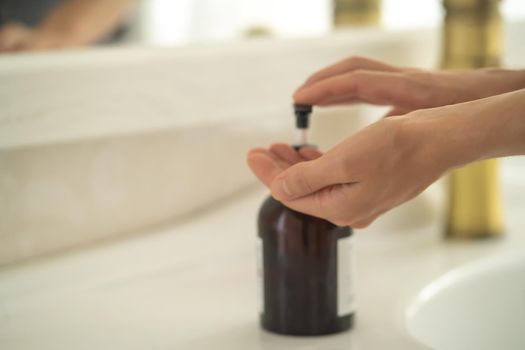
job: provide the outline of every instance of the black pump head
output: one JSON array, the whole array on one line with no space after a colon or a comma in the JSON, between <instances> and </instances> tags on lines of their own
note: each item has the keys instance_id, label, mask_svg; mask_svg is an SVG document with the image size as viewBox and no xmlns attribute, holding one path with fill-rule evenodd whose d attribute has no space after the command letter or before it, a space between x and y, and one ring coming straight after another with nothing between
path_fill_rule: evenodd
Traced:
<instances>
[{"instance_id":1,"label":"black pump head","mask_svg":"<svg viewBox=\"0 0 525 350\"><path fill-rule=\"evenodd\" d=\"M294 104L294 110L296 118L296 127L300 129L307 129L309 125L309 118L312 111L312 107L311 105L299 104Z\"/></svg>"}]
</instances>

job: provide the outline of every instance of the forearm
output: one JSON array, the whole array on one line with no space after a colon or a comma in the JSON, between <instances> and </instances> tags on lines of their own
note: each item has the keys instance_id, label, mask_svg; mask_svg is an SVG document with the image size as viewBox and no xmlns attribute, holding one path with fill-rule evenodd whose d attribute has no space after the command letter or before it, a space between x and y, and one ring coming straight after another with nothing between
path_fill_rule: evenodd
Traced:
<instances>
[{"instance_id":1,"label":"forearm","mask_svg":"<svg viewBox=\"0 0 525 350\"><path fill-rule=\"evenodd\" d=\"M484 105L480 105L478 112L481 117L479 121L484 129L487 136L486 146L482 148L483 140L479 140L482 158L489 158L518 155L525 155L525 88L508 93L492 97L493 101Z\"/></svg>"},{"instance_id":2,"label":"forearm","mask_svg":"<svg viewBox=\"0 0 525 350\"><path fill-rule=\"evenodd\" d=\"M491 80L487 80L485 85L486 92L484 97L492 96L508 92L519 90L525 88L525 69L519 70L515 70L495 68L488 68L484 69L480 69L479 72ZM478 83L484 83L482 80ZM490 77L494 77L494 79L490 79Z\"/></svg>"},{"instance_id":3,"label":"forearm","mask_svg":"<svg viewBox=\"0 0 525 350\"><path fill-rule=\"evenodd\" d=\"M132 0L64 0L44 21L37 29L37 31L62 37L72 45L80 45L92 43L103 38L109 32L116 27L126 14L130 7Z\"/></svg>"},{"instance_id":4,"label":"forearm","mask_svg":"<svg viewBox=\"0 0 525 350\"><path fill-rule=\"evenodd\" d=\"M416 111L407 115L403 124L404 135L418 139L424 153L446 171L475 161L492 158L516 155L525 155L525 88L511 92L474 101L442 107Z\"/></svg>"}]
</instances>

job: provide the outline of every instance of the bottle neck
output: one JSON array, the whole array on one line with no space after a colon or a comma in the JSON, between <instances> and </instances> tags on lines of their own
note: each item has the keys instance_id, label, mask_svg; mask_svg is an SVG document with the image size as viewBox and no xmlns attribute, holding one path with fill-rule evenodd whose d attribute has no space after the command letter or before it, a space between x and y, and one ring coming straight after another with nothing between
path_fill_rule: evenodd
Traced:
<instances>
[{"instance_id":1,"label":"bottle neck","mask_svg":"<svg viewBox=\"0 0 525 350\"><path fill-rule=\"evenodd\" d=\"M295 142L294 144L300 147L305 146L308 144L308 129L304 128L296 128L295 134Z\"/></svg>"}]
</instances>

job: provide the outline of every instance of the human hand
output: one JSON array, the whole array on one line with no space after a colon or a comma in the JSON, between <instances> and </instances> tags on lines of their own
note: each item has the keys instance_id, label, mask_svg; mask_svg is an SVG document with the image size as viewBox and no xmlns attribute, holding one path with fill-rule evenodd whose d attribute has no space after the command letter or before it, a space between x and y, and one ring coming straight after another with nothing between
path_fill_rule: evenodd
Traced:
<instances>
[{"instance_id":1,"label":"human hand","mask_svg":"<svg viewBox=\"0 0 525 350\"><path fill-rule=\"evenodd\" d=\"M288 145L283 143L275 143L267 149L261 148L252 149L249 153L247 159L248 163L260 181L269 186L272 180L281 173L292 166L299 163L319 158L322 154L317 148L308 146L301 148L297 151Z\"/></svg>"},{"instance_id":2,"label":"human hand","mask_svg":"<svg viewBox=\"0 0 525 350\"><path fill-rule=\"evenodd\" d=\"M424 141L424 135L408 135L406 128L407 117L394 117L377 122L355 134L324 154L310 159L301 159L303 149L297 154L291 147L284 145L274 145L268 150L255 149L248 154L248 163L254 173L271 191L273 196L287 206L295 210L325 219L337 225L361 228L366 227L381 214L398 205L414 197L442 175L448 168L447 163L437 160L436 150L439 146Z\"/></svg>"},{"instance_id":3,"label":"human hand","mask_svg":"<svg viewBox=\"0 0 525 350\"><path fill-rule=\"evenodd\" d=\"M31 29L20 23L14 22L10 22L1 27L0 28L0 52L5 52L18 51L22 49L26 46L28 41L32 34Z\"/></svg>"},{"instance_id":4,"label":"human hand","mask_svg":"<svg viewBox=\"0 0 525 350\"><path fill-rule=\"evenodd\" d=\"M252 170L270 189L273 196L287 206L295 210L326 219L340 226L347 225L358 228L366 227L382 213L414 197L443 174L447 169L446 165L436 160L435 149L438 145L423 142L423 134L408 135L406 129L407 117L396 117L382 120L369 126L322 155L309 160L301 160L295 155L295 161L282 164L282 158L292 160L293 149L284 145L273 145L269 151L254 150L248 154L248 162Z\"/></svg>"},{"instance_id":5,"label":"human hand","mask_svg":"<svg viewBox=\"0 0 525 350\"><path fill-rule=\"evenodd\" d=\"M295 92L293 96L295 103L325 106L330 105L357 103L368 103L378 105L392 106L392 110L387 115L402 115L414 110L447 105L478 99L520 89L525 87L525 71L517 71L498 69L486 69L462 71L427 71L418 69L399 67L366 58L356 56L342 61L316 72Z\"/></svg>"},{"instance_id":6,"label":"human hand","mask_svg":"<svg viewBox=\"0 0 525 350\"><path fill-rule=\"evenodd\" d=\"M9 23L0 28L0 52L5 52L35 50L44 50L71 47L85 46L101 40L126 19L130 11L135 5L135 1L127 0L72 0L63 1L51 11L38 27L30 28L15 22Z\"/></svg>"},{"instance_id":7,"label":"human hand","mask_svg":"<svg viewBox=\"0 0 525 350\"><path fill-rule=\"evenodd\" d=\"M12 22L0 27L0 52L33 51L53 49L71 46L74 42L70 36L63 34L56 33L53 31L42 29L32 29L20 23Z\"/></svg>"},{"instance_id":8,"label":"human hand","mask_svg":"<svg viewBox=\"0 0 525 350\"><path fill-rule=\"evenodd\" d=\"M380 215L416 196L447 171L474 161L496 157L525 154L525 89L483 99L452 105L415 111L406 115L382 119L361 130L324 154L309 148L296 152L287 145L273 145L269 150L259 149L252 150L248 155L247 161L253 172L271 190L273 197L292 209L328 220L340 226L348 225L358 228L366 227Z\"/></svg>"}]
</instances>

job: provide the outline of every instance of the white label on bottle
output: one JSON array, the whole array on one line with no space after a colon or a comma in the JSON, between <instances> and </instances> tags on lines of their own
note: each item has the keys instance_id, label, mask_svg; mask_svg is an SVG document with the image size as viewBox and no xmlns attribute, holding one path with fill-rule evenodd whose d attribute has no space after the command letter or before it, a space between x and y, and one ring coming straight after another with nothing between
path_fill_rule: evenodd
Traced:
<instances>
[{"instance_id":1,"label":"white label on bottle","mask_svg":"<svg viewBox=\"0 0 525 350\"><path fill-rule=\"evenodd\" d=\"M348 315L355 311L355 295L353 283L352 262L352 236L341 238L337 239L337 313L339 317Z\"/></svg>"},{"instance_id":2,"label":"white label on bottle","mask_svg":"<svg viewBox=\"0 0 525 350\"><path fill-rule=\"evenodd\" d=\"M259 303L259 312L262 313L264 312L264 284L263 280L264 276L263 268L263 246L261 238L257 237L256 242L256 248L257 270L257 291Z\"/></svg>"}]
</instances>

